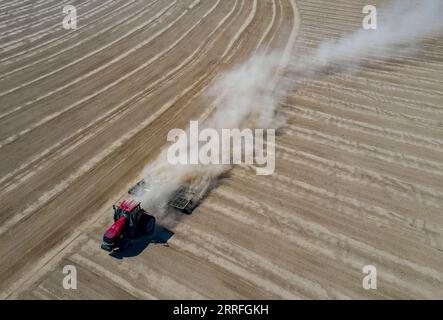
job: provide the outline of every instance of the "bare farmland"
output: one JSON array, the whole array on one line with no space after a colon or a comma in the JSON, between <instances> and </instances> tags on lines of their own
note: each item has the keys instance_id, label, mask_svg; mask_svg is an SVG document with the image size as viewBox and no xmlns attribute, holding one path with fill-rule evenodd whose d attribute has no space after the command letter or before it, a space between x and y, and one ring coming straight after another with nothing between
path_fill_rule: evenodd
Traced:
<instances>
[{"instance_id":1,"label":"bare farmland","mask_svg":"<svg viewBox=\"0 0 443 320\"><path fill-rule=\"evenodd\" d=\"M443 298L443 89L442 38L426 39L421 52L400 53L395 59L367 61L357 72L325 73L314 78L286 76L295 85L280 110L289 118L277 139L277 171L272 176L256 176L247 166L234 167L193 214L174 227L168 245L135 243L136 250L119 259L108 256L99 246L103 232L112 220L111 205L122 197L146 164L157 155L170 128L185 127L190 119L198 118L208 107L203 95L215 77L260 49L282 48L294 38L297 56L309 53L325 39L339 37L361 27L363 1L290 0L68 1L79 9L79 30L67 31L61 27L63 1L20 1L0 1L0 217L0 293L2 298L49 299L200 298ZM367 291L362 288L362 266L372 264L378 269L378 290ZM78 267L78 290L62 289L62 268L69 264Z\"/></svg>"}]
</instances>

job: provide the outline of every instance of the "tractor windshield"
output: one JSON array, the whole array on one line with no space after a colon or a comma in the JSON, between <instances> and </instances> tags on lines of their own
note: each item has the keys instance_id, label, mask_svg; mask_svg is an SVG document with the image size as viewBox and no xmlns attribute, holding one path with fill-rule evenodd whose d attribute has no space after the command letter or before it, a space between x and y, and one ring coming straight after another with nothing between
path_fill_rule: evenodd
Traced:
<instances>
[{"instance_id":1,"label":"tractor windshield","mask_svg":"<svg viewBox=\"0 0 443 320\"><path fill-rule=\"evenodd\" d=\"M131 212L128 212L120 208L116 207L114 211L114 220L118 220L123 214L126 218L129 218Z\"/></svg>"},{"instance_id":2,"label":"tractor windshield","mask_svg":"<svg viewBox=\"0 0 443 320\"><path fill-rule=\"evenodd\" d=\"M117 219L121 217L123 215L125 215L127 218L138 211L138 207L134 208L132 211L128 211L124 210L123 209L119 207L115 207L114 212L116 220Z\"/></svg>"}]
</instances>

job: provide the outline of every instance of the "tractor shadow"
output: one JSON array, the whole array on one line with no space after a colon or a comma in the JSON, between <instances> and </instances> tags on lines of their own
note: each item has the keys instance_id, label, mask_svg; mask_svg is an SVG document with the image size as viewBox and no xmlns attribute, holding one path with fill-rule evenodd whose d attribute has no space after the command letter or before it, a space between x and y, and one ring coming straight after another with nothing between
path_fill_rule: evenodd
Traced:
<instances>
[{"instance_id":1,"label":"tractor shadow","mask_svg":"<svg viewBox=\"0 0 443 320\"><path fill-rule=\"evenodd\" d=\"M108 255L117 259L121 259L133 257L140 255L150 244L158 244L168 246L168 240L175 234L169 230L162 226L157 226L155 230L153 235L150 236L146 235L141 235L137 237L132 240L130 245L127 249L123 250L118 250Z\"/></svg>"}]
</instances>

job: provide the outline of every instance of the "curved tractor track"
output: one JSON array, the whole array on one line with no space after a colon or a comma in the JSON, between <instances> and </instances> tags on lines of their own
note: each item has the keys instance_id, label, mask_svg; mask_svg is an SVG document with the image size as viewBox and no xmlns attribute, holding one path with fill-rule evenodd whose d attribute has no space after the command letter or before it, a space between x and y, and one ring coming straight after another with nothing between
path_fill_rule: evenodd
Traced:
<instances>
[{"instance_id":1,"label":"curved tractor track","mask_svg":"<svg viewBox=\"0 0 443 320\"><path fill-rule=\"evenodd\" d=\"M333 9L327 0L151 0L68 1L79 9L78 31L65 31L61 26L63 1L16 1L0 1L0 298L50 299L269 298L443 298L443 229L443 119L441 39L429 39L420 55L406 55L387 62L381 59L367 62L358 72L327 74L312 79L292 78L294 89L280 108L289 120L276 142L277 170L271 177L256 176L248 167L235 167L198 209L174 228L167 246L152 244L132 256L116 259L99 249L101 235L112 219L111 207L136 180L144 166L157 156L170 128L185 127L190 119L198 119L209 107L203 95L215 76L244 60L259 49L281 48L296 39L296 55L310 53L322 40L351 32L360 27L363 1L334 1ZM362 266L374 264L378 271L378 290L367 291L362 288ZM64 265L77 266L78 290L64 290L62 284Z\"/></svg>"}]
</instances>

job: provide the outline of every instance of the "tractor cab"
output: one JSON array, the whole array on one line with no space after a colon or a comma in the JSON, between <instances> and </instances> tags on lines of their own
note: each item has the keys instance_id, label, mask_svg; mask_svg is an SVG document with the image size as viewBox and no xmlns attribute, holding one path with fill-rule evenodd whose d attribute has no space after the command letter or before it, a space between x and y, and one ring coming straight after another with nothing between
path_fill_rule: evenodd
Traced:
<instances>
[{"instance_id":1,"label":"tractor cab","mask_svg":"<svg viewBox=\"0 0 443 320\"><path fill-rule=\"evenodd\" d=\"M130 221L136 218L137 214L141 212L141 208L140 204L141 203L134 200L124 200L117 206L113 205L114 213L114 221L116 221L123 215L124 215L126 219Z\"/></svg>"},{"instance_id":2,"label":"tractor cab","mask_svg":"<svg viewBox=\"0 0 443 320\"><path fill-rule=\"evenodd\" d=\"M122 201L118 206L114 205L113 207L114 211L114 223L104 234L101 248L107 251L111 252L116 248L124 249L128 247L133 237L138 233L143 233L148 235L152 235L155 229L155 218L147 213L143 208L141 208L140 202L131 199Z\"/></svg>"}]
</instances>

